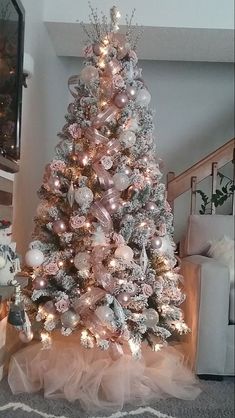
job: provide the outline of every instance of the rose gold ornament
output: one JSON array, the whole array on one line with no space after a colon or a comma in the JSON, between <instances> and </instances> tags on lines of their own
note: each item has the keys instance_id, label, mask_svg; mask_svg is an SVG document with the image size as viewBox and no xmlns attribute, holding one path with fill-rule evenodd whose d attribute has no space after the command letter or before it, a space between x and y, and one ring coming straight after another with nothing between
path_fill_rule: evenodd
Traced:
<instances>
[{"instance_id":1,"label":"rose gold ornament","mask_svg":"<svg viewBox=\"0 0 235 418\"><path fill-rule=\"evenodd\" d=\"M130 100L134 100L136 96L137 91L135 87L133 86L127 86L126 91L127 95Z\"/></svg>"},{"instance_id":2,"label":"rose gold ornament","mask_svg":"<svg viewBox=\"0 0 235 418\"><path fill-rule=\"evenodd\" d=\"M144 205L145 210L150 211L156 210L157 209L157 205L153 202L149 201L151 202L147 202L145 206Z\"/></svg>"},{"instance_id":3,"label":"rose gold ornament","mask_svg":"<svg viewBox=\"0 0 235 418\"><path fill-rule=\"evenodd\" d=\"M152 249L160 249L162 245L162 239L160 237L156 236L154 236L151 240L151 245Z\"/></svg>"},{"instance_id":4,"label":"rose gold ornament","mask_svg":"<svg viewBox=\"0 0 235 418\"><path fill-rule=\"evenodd\" d=\"M118 302L123 306L127 306L129 302L130 298L130 295L126 292L121 292L117 297Z\"/></svg>"},{"instance_id":5,"label":"rose gold ornament","mask_svg":"<svg viewBox=\"0 0 235 418\"><path fill-rule=\"evenodd\" d=\"M80 165L85 166L89 163L90 157L88 152L81 152L77 155L77 159Z\"/></svg>"},{"instance_id":6,"label":"rose gold ornament","mask_svg":"<svg viewBox=\"0 0 235 418\"><path fill-rule=\"evenodd\" d=\"M53 231L57 234L61 234L65 232L66 232L67 228L65 222L62 220L58 220L53 223Z\"/></svg>"},{"instance_id":7,"label":"rose gold ornament","mask_svg":"<svg viewBox=\"0 0 235 418\"><path fill-rule=\"evenodd\" d=\"M116 74L120 71L122 67L120 63L117 59L114 58L114 59L108 62L105 67L105 73L107 76L111 76Z\"/></svg>"},{"instance_id":8,"label":"rose gold ornament","mask_svg":"<svg viewBox=\"0 0 235 418\"><path fill-rule=\"evenodd\" d=\"M43 289L47 287L48 282L46 278L38 276L39 277L36 277L33 281L33 288L37 290Z\"/></svg>"},{"instance_id":9,"label":"rose gold ornament","mask_svg":"<svg viewBox=\"0 0 235 418\"><path fill-rule=\"evenodd\" d=\"M128 101L128 97L125 92L121 92L117 94L114 98L114 104L119 108L123 108L127 105Z\"/></svg>"},{"instance_id":10,"label":"rose gold ornament","mask_svg":"<svg viewBox=\"0 0 235 418\"><path fill-rule=\"evenodd\" d=\"M57 191L60 189L60 181L59 177L55 176L51 176L48 182L48 184L51 190L56 192Z\"/></svg>"},{"instance_id":11,"label":"rose gold ornament","mask_svg":"<svg viewBox=\"0 0 235 418\"><path fill-rule=\"evenodd\" d=\"M43 311L48 314L55 314L56 312L56 310L53 302L51 301L47 301L43 306Z\"/></svg>"},{"instance_id":12,"label":"rose gold ornament","mask_svg":"<svg viewBox=\"0 0 235 418\"><path fill-rule=\"evenodd\" d=\"M94 45L93 43L93 51L96 56L100 56L102 53L101 49L102 47L99 43L95 43Z\"/></svg>"}]
</instances>

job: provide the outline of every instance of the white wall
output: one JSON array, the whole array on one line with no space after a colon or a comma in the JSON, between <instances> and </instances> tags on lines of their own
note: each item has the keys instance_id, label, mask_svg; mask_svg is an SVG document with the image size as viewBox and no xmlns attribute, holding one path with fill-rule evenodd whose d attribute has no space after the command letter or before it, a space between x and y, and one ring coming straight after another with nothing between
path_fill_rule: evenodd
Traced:
<instances>
[{"instance_id":1,"label":"white wall","mask_svg":"<svg viewBox=\"0 0 235 418\"><path fill-rule=\"evenodd\" d=\"M67 100L66 84L67 80L67 67L65 63L55 55L46 29L43 23L43 1L22 0L26 13L25 40L25 52L29 53L34 60L34 73L32 79L28 80L28 88L23 90L23 103L20 171L16 176L14 210L14 238L17 242L18 251L23 255L31 238L31 234L33 229L33 219L36 207L38 201L36 192L40 185L45 164L53 153L53 149L57 142L56 134L62 126Z\"/></svg>"}]
</instances>

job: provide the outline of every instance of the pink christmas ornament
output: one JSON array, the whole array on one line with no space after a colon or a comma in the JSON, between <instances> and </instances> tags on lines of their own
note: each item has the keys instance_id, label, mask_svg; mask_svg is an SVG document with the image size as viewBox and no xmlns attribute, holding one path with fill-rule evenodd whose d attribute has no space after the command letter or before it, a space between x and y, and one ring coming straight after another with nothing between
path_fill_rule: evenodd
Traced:
<instances>
[{"instance_id":1,"label":"pink christmas ornament","mask_svg":"<svg viewBox=\"0 0 235 418\"><path fill-rule=\"evenodd\" d=\"M117 94L114 98L114 103L117 107L121 109L125 107L127 104L129 99L128 98L127 94L123 92L121 92Z\"/></svg>"},{"instance_id":2,"label":"pink christmas ornament","mask_svg":"<svg viewBox=\"0 0 235 418\"><path fill-rule=\"evenodd\" d=\"M46 278L38 276L39 277L36 277L33 281L33 288L37 290L43 289L47 287L48 283L48 280Z\"/></svg>"},{"instance_id":3,"label":"pink christmas ornament","mask_svg":"<svg viewBox=\"0 0 235 418\"><path fill-rule=\"evenodd\" d=\"M118 294L117 299L119 303L123 306L127 306L129 302L130 298L130 294L129 294L126 292L122 292Z\"/></svg>"},{"instance_id":4,"label":"pink christmas ornament","mask_svg":"<svg viewBox=\"0 0 235 418\"><path fill-rule=\"evenodd\" d=\"M134 100L136 96L137 92L136 88L133 86L127 86L126 91L127 95L130 100Z\"/></svg>"},{"instance_id":5,"label":"pink christmas ornament","mask_svg":"<svg viewBox=\"0 0 235 418\"><path fill-rule=\"evenodd\" d=\"M102 45L98 43L94 43L96 44L93 44L93 51L96 56L100 56L102 52L101 49L102 49Z\"/></svg>"},{"instance_id":6,"label":"pink christmas ornament","mask_svg":"<svg viewBox=\"0 0 235 418\"><path fill-rule=\"evenodd\" d=\"M90 157L89 153L87 152L79 152L81 153L77 154L77 161L79 162L81 166L85 166L89 163Z\"/></svg>"},{"instance_id":7,"label":"pink christmas ornament","mask_svg":"<svg viewBox=\"0 0 235 418\"><path fill-rule=\"evenodd\" d=\"M145 206L144 205L145 210L150 211L156 210L157 209L157 205L153 202L149 201L150 202L147 202Z\"/></svg>"},{"instance_id":8,"label":"pink christmas ornament","mask_svg":"<svg viewBox=\"0 0 235 418\"><path fill-rule=\"evenodd\" d=\"M116 189L120 191L122 191L128 188L130 184L130 181L128 177L125 173L116 173L113 177L113 181Z\"/></svg>"},{"instance_id":9,"label":"pink christmas ornament","mask_svg":"<svg viewBox=\"0 0 235 418\"><path fill-rule=\"evenodd\" d=\"M48 181L48 185L52 191L56 192L60 189L60 185L61 186L59 177L55 176L51 176Z\"/></svg>"},{"instance_id":10,"label":"pink christmas ornament","mask_svg":"<svg viewBox=\"0 0 235 418\"><path fill-rule=\"evenodd\" d=\"M53 230L57 235L58 233L58 235L63 233L66 232L67 228L65 222L62 220L58 220L53 223Z\"/></svg>"},{"instance_id":11,"label":"pink christmas ornament","mask_svg":"<svg viewBox=\"0 0 235 418\"><path fill-rule=\"evenodd\" d=\"M121 72L122 67L119 61L115 58L114 59L108 62L105 67L105 72L104 70L105 75L109 76L113 76L119 72L120 70Z\"/></svg>"}]
</instances>

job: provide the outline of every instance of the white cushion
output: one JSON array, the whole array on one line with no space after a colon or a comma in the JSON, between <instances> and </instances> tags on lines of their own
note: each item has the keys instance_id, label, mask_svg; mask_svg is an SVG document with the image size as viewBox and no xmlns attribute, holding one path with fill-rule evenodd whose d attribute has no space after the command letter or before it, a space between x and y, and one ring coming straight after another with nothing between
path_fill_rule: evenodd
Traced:
<instances>
[{"instance_id":1,"label":"white cushion","mask_svg":"<svg viewBox=\"0 0 235 418\"><path fill-rule=\"evenodd\" d=\"M234 240L231 239L225 236L218 241L214 241L210 242L210 247L208 252L208 256L213 258L224 264L228 267L229 267L230 277L230 284L234 283Z\"/></svg>"},{"instance_id":2,"label":"white cushion","mask_svg":"<svg viewBox=\"0 0 235 418\"><path fill-rule=\"evenodd\" d=\"M225 235L231 239L234 239L234 217L231 215L189 215L188 226L184 249L184 256L202 254L206 254L209 249L210 245L210 241L217 241L221 239Z\"/></svg>"}]
</instances>

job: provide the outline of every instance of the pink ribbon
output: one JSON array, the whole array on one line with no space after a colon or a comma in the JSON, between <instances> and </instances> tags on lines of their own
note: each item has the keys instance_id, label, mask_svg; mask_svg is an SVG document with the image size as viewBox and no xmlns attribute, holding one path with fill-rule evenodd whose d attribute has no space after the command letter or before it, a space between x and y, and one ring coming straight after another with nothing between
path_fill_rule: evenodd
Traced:
<instances>
[{"instance_id":1,"label":"pink ribbon","mask_svg":"<svg viewBox=\"0 0 235 418\"><path fill-rule=\"evenodd\" d=\"M72 86L77 85L78 85L79 77L78 75L73 75L69 77L68 82L68 87L70 92L72 96L76 98L78 95L78 93L76 89L74 87L72 90Z\"/></svg>"},{"instance_id":2,"label":"pink ribbon","mask_svg":"<svg viewBox=\"0 0 235 418\"><path fill-rule=\"evenodd\" d=\"M93 128L87 128L85 131L85 138L89 140L90 142L98 145L100 144L104 144L108 142L109 138L106 137L100 133L97 129Z\"/></svg>"},{"instance_id":3,"label":"pink ribbon","mask_svg":"<svg viewBox=\"0 0 235 418\"><path fill-rule=\"evenodd\" d=\"M104 230L105 230L108 232L113 229L113 225L111 217L109 213L103 205L98 201L99 202L94 202L90 210L91 214L99 221Z\"/></svg>"},{"instance_id":4,"label":"pink ribbon","mask_svg":"<svg viewBox=\"0 0 235 418\"><path fill-rule=\"evenodd\" d=\"M97 175L101 186L104 190L110 189L113 185L113 182L112 177L108 172L108 171L104 169L104 168L101 164L97 163L94 163L92 167Z\"/></svg>"},{"instance_id":5,"label":"pink ribbon","mask_svg":"<svg viewBox=\"0 0 235 418\"><path fill-rule=\"evenodd\" d=\"M118 205L120 197L120 192L113 187L114 188L109 188L103 195L100 201L100 202L104 207L110 211L111 211L112 204L113 205Z\"/></svg>"},{"instance_id":6,"label":"pink ribbon","mask_svg":"<svg viewBox=\"0 0 235 418\"><path fill-rule=\"evenodd\" d=\"M105 123L107 123L111 121L118 112L119 110L115 105L111 105L113 106L110 106L106 109L98 114L92 121L92 125L94 128L98 128L102 126Z\"/></svg>"}]
</instances>

